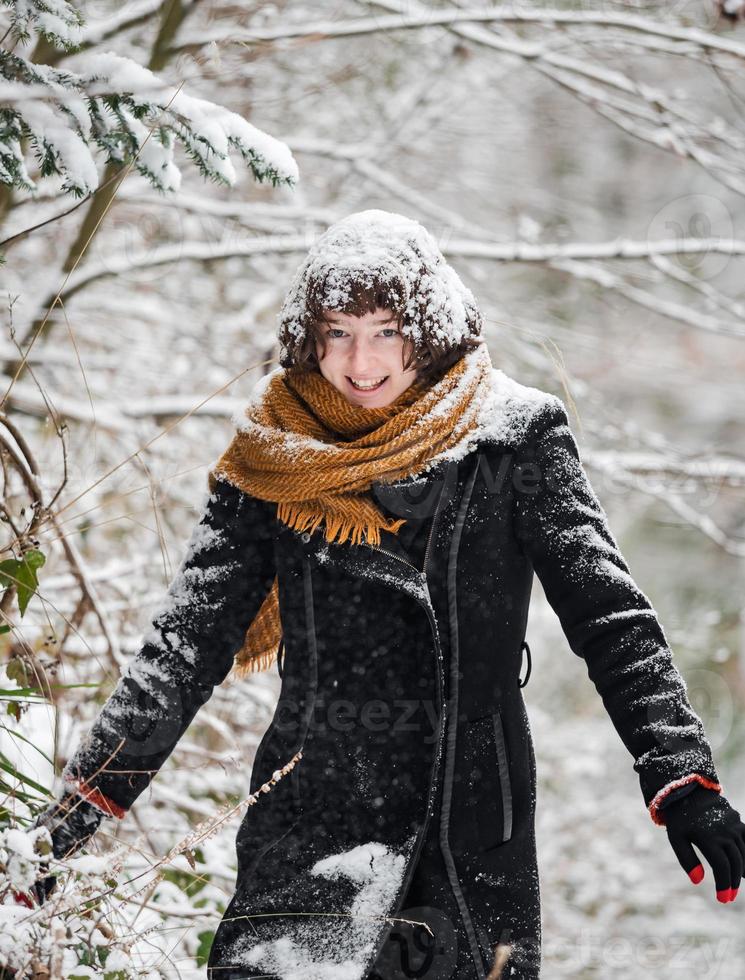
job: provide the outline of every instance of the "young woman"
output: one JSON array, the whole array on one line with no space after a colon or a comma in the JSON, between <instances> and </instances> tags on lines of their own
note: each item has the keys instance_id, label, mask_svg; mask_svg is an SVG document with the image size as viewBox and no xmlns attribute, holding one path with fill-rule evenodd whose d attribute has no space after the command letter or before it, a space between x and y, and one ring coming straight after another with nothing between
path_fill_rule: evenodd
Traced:
<instances>
[{"instance_id":1,"label":"young woman","mask_svg":"<svg viewBox=\"0 0 745 980\"><path fill-rule=\"evenodd\" d=\"M733 900L744 872L745 826L723 795L703 726L691 705L655 611L633 580L584 471L561 399L513 380L491 364L474 300L421 224L398 215L372 209L335 223L314 245L294 278L280 315L280 365L258 383L230 444L210 472L210 493L178 574L145 642L66 769L67 795L41 819L53 828L58 853L82 846L105 813L121 819L160 768L197 712L234 665L241 674L276 663L283 682L276 711L252 764L251 792L286 771L246 814L237 833L237 888L215 936L208 969L213 978L482 978L538 978L541 930L535 839L535 757L522 692L531 668L525 632L533 573L537 573L574 653L582 658L617 731L631 754L652 822L665 828L678 861L696 883L705 874L693 844L712 866L719 901Z\"/></svg>"}]
</instances>

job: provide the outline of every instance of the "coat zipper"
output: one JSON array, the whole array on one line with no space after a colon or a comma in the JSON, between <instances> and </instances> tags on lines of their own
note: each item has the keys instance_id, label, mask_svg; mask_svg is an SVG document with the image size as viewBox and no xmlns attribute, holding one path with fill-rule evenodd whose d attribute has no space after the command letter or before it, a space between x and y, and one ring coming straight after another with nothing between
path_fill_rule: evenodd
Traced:
<instances>
[{"instance_id":1,"label":"coat zipper","mask_svg":"<svg viewBox=\"0 0 745 980\"><path fill-rule=\"evenodd\" d=\"M393 552L379 546L368 544L367 542L363 542L364 546L368 547L375 551L384 553L409 566L414 569L421 577L425 574L423 570L418 569L416 565Z\"/></svg>"},{"instance_id":2,"label":"coat zipper","mask_svg":"<svg viewBox=\"0 0 745 980\"><path fill-rule=\"evenodd\" d=\"M422 572L426 580L426 570L430 547L433 537L434 530L442 496L442 489L438 500L438 504L432 523L425 551ZM444 489L444 482L443 487Z\"/></svg>"},{"instance_id":3,"label":"coat zipper","mask_svg":"<svg viewBox=\"0 0 745 980\"><path fill-rule=\"evenodd\" d=\"M462 531L470 502L479 465L478 461L461 496L453 532L450 542L447 569L447 588L451 641L450 684L447 707L448 725L445 751L442 806L440 824L440 848L445 864L448 879L457 904L479 980L486 980L486 971L467 900L463 893L450 847L449 835L457 736L457 726L459 695L459 626L457 612L457 594L456 571Z\"/></svg>"}]
</instances>

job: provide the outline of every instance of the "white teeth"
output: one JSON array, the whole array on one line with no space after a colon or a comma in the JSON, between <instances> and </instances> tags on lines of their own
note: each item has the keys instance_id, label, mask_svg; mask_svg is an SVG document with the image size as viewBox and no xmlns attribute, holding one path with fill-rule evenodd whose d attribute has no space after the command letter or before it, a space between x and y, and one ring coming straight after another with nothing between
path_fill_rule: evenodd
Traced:
<instances>
[{"instance_id":1,"label":"white teeth","mask_svg":"<svg viewBox=\"0 0 745 980\"><path fill-rule=\"evenodd\" d=\"M366 382L358 381L354 379L350 378L350 380L354 386L362 389L375 387L383 381L384 381L387 376L383 376L376 380Z\"/></svg>"}]
</instances>

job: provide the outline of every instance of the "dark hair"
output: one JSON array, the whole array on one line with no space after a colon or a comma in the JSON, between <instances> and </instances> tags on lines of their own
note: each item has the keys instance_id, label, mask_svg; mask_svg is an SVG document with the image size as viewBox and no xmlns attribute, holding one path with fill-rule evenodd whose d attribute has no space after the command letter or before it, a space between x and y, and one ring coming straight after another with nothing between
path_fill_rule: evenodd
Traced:
<instances>
[{"instance_id":1,"label":"dark hair","mask_svg":"<svg viewBox=\"0 0 745 980\"><path fill-rule=\"evenodd\" d=\"M370 283L354 279L348 283L345 302L331 306L325 281L310 281L306 291L304 307L300 318L303 329L300 340L286 328L280 328L279 338L282 346L280 365L286 369L291 367L303 371L319 371L319 364L316 349L317 341L323 357L326 349L326 338L322 329L329 324L325 312L338 312L361 317L367 312L373 313L379 308L392 310L397 319L399 330L411 321L407 316L403 283L374 277ZM426 386L440 380L448 370L467 353L485 341L477 336L481 333L482 321L478 309L474 306L468 309L467 325L471 335L464 336L456 345L438 344L430 332L424 331L422 343L417 347L413 339L405 335L402 353L402 366L405 371L416 363L416 380ZM419 316L426 305L426 297L422 296L419 302Z\"/></svg>"}]
</instances>

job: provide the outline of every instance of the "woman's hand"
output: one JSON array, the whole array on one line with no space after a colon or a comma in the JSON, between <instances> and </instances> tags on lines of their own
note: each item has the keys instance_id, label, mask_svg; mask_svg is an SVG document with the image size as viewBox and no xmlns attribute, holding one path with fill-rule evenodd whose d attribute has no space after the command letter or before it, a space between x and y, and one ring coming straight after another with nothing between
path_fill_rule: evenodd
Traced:
<instances>
[{"instance_id":1,"label":"woman's hand","mask_svg":"<svg viewBox=\"0 0 745 980\"><path fill-rule=\"evenodd\" d=\"M722 903L733 901L737 894L741 879L745 873L745 827L738 813L719 792L697 785L693 791L662 810L669 840L679 862L695 885L704 879L704 868L692 845L699 849L713 869L717 898Z\"/></svg>"},{"instance_id":2,"label":"woman's hand","mask_svg":"<svg viewBox=\"0 0 745 980\"><path fill-rule=\"evenodd\" d=\"M104 816L103 812L74 792L65 791L61 798L53 803L36 818L31 829L43 826L47 828L52 840L52 852L56 860L71 856L87 843L98 828ZM36 880L30 896L20 893L16 893L16 900L32 907L34 903L42 904L54 889L56 882L56 875L47 875ZM40 870L46 872L49 864L41 863Z\"/></svg>"}]
</instances>

